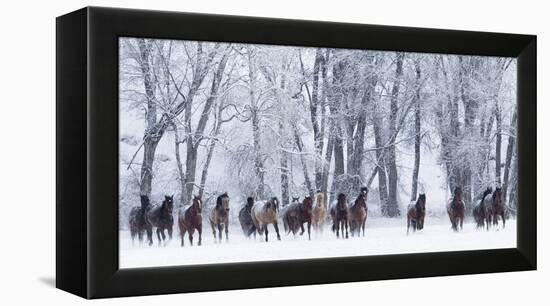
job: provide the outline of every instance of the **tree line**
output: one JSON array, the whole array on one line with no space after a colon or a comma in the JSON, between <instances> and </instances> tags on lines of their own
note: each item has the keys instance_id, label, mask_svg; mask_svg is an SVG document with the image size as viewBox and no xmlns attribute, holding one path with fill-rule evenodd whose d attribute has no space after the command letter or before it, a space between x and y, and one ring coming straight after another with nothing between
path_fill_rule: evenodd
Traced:
<instances>
[{"instance_id":1,"label":"tree line","mask_svg":"<svg viewBox=\"0 0 550 306\"><path fill-rule=\"evenodd\" d=\"M135 186L134 192L151 197L156 178L166 173L155 173L158 143L173 141L173 170L177 184L176 192L180 203L189 203L194 193L200 196L217 191L210 177L212 171L225 173L243 198L254 195L258 200L277 195L285 206L294 194L313 194L318 191L328 194L331 203L339 192L354 194L363 186L377 190L377 199L382 215L393 217L400 215L400 193L408 193L411 200L416 199L421 182L431 180L422 176L422 151L436 151L446 183L442 188L462 187L467 211L471 210L474 200L489 184L502 186L510 207L515 208L517 182L515 74L515 60L506 58L322 48L293 47L228 43L121 38L120 47L120 67L121 111L137 112L145 123L142 137L130 158L121 159L121 169L130 174L124 183ZM404 167L412 170L411 187L403 188L400 179ZM224 170L212 164L219 155L225 159Z\"/></svg>"}]
</instances>

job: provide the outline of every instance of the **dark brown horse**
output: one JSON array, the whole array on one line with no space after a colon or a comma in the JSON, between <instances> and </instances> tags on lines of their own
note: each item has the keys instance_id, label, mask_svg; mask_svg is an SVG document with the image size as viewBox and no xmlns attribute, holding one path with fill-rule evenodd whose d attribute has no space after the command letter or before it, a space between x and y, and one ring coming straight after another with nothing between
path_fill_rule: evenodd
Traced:
<instances>
[{"instance_id":1,"label":"dark brown horse","mask_svg":"<svg viewBox=\"0 0 550 306\"><path fill-rule=\"evenodd\" d=\"M409 229L412 224L413 231L424 229L423 228L426 210L425 207L426 202L426 198L425 194L420 194L417 200L413 205L412 203L408 206L407 213L407 234L409 233Z\"/></svg>"},{"instance_id":2,"label":"dark brown horse","mask_svg":"<svg viewBox=\"0 0 550 306\"><path fill-rule=\"evenodd\" d=\"M492 196L490 203L491 205L490 213L491 213L492 224L495 226L498 226L499 217L501 217L503 222L503 228L505 228L506 216L505 217L506 211L506 210L503 197L502 189L501 187L497 187L493 193Z\"/></svg>"},{"instance_id":3,"label":"dark brown horse","mask_svg":"<svg viewBox=\"0 0 550 306\"><path fill-rule=\"evenodd\" d=\"M168 196L166 195L164 200L161 205L157 205L148 210L146 214L146 221L151 228L155 227L157 235L159 245L166 240L166 236L164 232L166 230L170 239L172 239L173 226L174 222L173 213L173 196Z\"/></svg>"},{"instance_id":4,"label":"dark brown horse","mask_svg":"<svg viewBox=\"0 0 550 306\"><path fill-rule=\"evenodd\" d=\"M465 206L462 200L461 195L462 197L462 192L460 187L455 187L453 199L447 204L447 210L451 223L453 231L458 231L460 225L460 230L462 230L465 211Z\"/></svg>"},{"instance_id":5,"label":"dark brown horse","mask_svg":"<svg viewBox=\"0 0 550 306\"><path fill-rule=\"evenodd\" d=\"M299 229L301 229L300 235L303 235L305 231L304 227L304 223L307 223L308 239L311 240L311 229L312 215L313 201L311 197L307 195L301 203L296 203L292 204L285 208L282 218L285 231L288 235L291 231L295 236Z\"/></svg>"},{"instance_id":6,"label":"dark brown horse","mask_svg":"<svg viewBox=\"0 0 550 306\"><path fill-rule=\"evenodd\" d=\"M333 222L332 227L332 231L336 233L337 237L340 237L340 229L342 232L342 238L348 238L348 206L345 194L339 193L337 199L337 204L330 209L330 214ZM344 234L344 228L345 230L345 237Z\"/></svg>"},{"instance_id":7,"label":"dark brown horse","mask_svg":"<svg viewBox=\"0 0 550 306\"><path fill-rule=\"evenodd\" d=\"M143 235L145 231L147 233L148 241L149 245L152 245L152 229L146 220L145 216L147 212L150 208L150 204L149 199L146 195L141 195L141 205L133 207L130 212L129 217L129 223L132 242L134 242L136 235L140 243L143 241Z\"/></svg>"},{"instance_id":8,"label":"dark brown horse","mask_svg":"<svg viewBox=\"0 0 550 306\"><path fill-rule=\"evenodd\" d=\"M487 188L483 193L483 194L479 203L474 206L473 211L473 216L476 223L476 228L482 228L486 225L488 230L490 222L486 222L487 218L487 214L490 210L487 209L487 206L491 204L486 199L487 196L492 193L492 189L491 187L487 187Z\"/></svg>"},{"instance_id":9,"label":"dark brown horse","mask_svg":"<svg viewBox=\"0 0 550 306\"><path fill-rule=\"evenodd\" d=\"M252 207L254 204L254 198L248 196L246 205L240 210L239 215L239 221L244 234L247 238L252 234L256 235L256 228L252 219L251 212Z\"/></svg>"},{"instance_id":10,"label":"dark brown horse","mask_svg":"<svg viewBox=\"0 0 550 306\"><path fill-rule=\"evenodd\" d=\"M352 237L356 234L359 237L361 233L361 228L363 236L365 235L365 226L368 214L367 199L368 194L368 190L366 187L362 187L360 193L356 199L354 203L349 209L349 222L350 230Z\"/></svg>"},{"instance_id":11,"label":"dark brown horse","mask_svg":"<svg viewBox=\"0 0 550 306\"><path fill-rule=\"evenodd\" d=\"M193 234L196 229L198 233L198 244L200 247L202 240L202 201L200 197L194 196L191 205L187 207L183 208L179 211L178 219L178 223L180 232L181 240L181 246L184 247L184 236L187 231L189 239L191 246L193 245Z\"/></svg>"},{"instance_id":12,"label":"dark brown horse","mask_svg":"<svg viewBox=\"0 0 550 306\"><path fill-rule=\"evenodd\" d=\"M221 194L223 195L218 196L215 207L210 211L209 218L210 224L213 232L215 244L217 241L221 242L222 238L222 229L224 229L226 241L228 241L229 212L230 209L229 204L229 197L226 193ZM216 237L216 227L218 231L218 240Z\"/></svg>"}]
</instances>

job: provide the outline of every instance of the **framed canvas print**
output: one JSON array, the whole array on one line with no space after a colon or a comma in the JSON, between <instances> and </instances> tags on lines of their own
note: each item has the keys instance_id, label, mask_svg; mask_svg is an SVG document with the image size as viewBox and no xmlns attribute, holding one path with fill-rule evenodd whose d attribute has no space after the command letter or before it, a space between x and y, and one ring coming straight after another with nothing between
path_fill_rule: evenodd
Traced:
<instances>
[{"instance_id":1,"label":"framed canvas print","mask_svg":"<svg viewBox=\"0 0 550 306\"><path fill-rule=\"evenodd\" d=\"M536 269L536 37L531 35L488 33L136 10L88 7L57 18L57 238L56 287L89 298L233 289L526 270Z\"/></svg>"}]
</instances>

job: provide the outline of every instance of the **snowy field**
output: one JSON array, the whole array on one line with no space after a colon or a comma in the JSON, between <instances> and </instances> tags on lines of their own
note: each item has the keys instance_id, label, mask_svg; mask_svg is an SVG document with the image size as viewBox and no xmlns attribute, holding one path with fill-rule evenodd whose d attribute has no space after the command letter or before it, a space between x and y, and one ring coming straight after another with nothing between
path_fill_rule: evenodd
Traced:
<instances>
[{"instance_id":1,"label":"snowy field","mask_svg":"<svg viewBox=\"0 0 550 306\"><path fill-rule=\"evenodd\" d=\"M184 248L180 247L180 237L175 225L174 239L165 246L158 247L155 234L153 246L133 244L128 231L120 231L120 268L128 268L226 263L336 257L449 251L508 248L516 248L516 220L508 220L505 229L492 227L489 231L476 229L473 220L467 219L462 232L454 233L447 218L431 218L427 216L424 230L406 235L406 224L404 219L368 219L365 237L356 237L345 240L336 238L326 224L323 236L312 233L312 241L307 241L307 235L294 237L281 232L281 241L277 241L274 229L269 227L269 243L259 238L245 239L238 224L231 224L229 234L229 243L224 241L220 244L214 244L210 226L203 226L203 246L196 246L197 235L195 232L194 246L190 247L187 236ZM280 222L280 229L284 228Z\"/></svg>"}]
</instances>

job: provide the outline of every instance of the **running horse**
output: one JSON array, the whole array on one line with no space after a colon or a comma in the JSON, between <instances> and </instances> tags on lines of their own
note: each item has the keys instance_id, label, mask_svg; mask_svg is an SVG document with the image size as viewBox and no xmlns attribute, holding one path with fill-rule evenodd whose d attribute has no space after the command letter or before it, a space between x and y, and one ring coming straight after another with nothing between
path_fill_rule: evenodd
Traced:
<instances>
[{"instance_id":1,"label":"running horse","mask_svg":"<svg viewBox=\"0 0 550 306\"><path fill-rule=\"evenodd\" d=\"M409 232L410 227L412 224L413 232L417 230L422 230L423 228L426 211L425 206L426 202L426 198L425 194L420 194L418 198L415 203L409 204L407 211L407 235Z\"/></svg>"},{"instance_id":2,"label":"running horse","mask_svg":"<svg viewBox=\"0 0 550 306\"><path fill-rule=\"evenodd\" d=\"M193 245L193 235L196 229L198 233L198 244L200 247L202 240L202 201L199 196L194 196L191 205L180 209L178 216L178 223L180 232L181 240L181 246L184 247L184 237L187 232L191 246Z\"/></svg>"},{"instance_id":3,"label":"running horse","mask_svg":"<svg viewBox=\"0 0 550 306\"><path fill-rule=\"evenodd\" d=\"M265 231L265 241L268 242L268 225L273 224L275 230L277 235L277 239L281 240L279 231L278 227L278 223L277 219L279 210L279 201L275 196L269 200L255 203L252 207L251 212L252 219L255 227L261 236Z\"/></svg>"},{"instance_id":4,"label":"running horse","mask_svg":"<svg viewBox=\"0 0 550 306\"><path fill-rule=\"evenodd\" d=\"M498 226L499 217L501 217L503 222L503 228L505 228L506 216L505 218L506 210L504 202L502 189L501 187L497 187L493 193L492 195L490 212L492 213L491 217L492 219L492 223L494 226Z\"/></svg>"},{"instance_id":5,"label":"running horse","mask_svg":"<svg viewBox=\"0 0 550 306\"><path fill-rule=\"evenodd\" d=\"M461 231L463 227L464 216L465 212L465 206L462 200L462 192L460 187L455 187L453 199L447 204L447 210L448 214L452 227L455 232L459 230L459 225Z\"/></svg>"},{"instance_id":6,"label":"running horse","mask_svg":"<svg viewBox=\"0 0 550 306\"><path fill-rule=\"evenodd\" d=\"M149 227L151 228L156 227L156 231L158 240L159 247L161 244L161 242L166 242L166 236L164 232L166 230L170 239L172 239L173 226L174 222L173 213L173 195L171 196L166 195L164 200L161 205L157 205L153 206L150 210L148 210L145 216Z\"/></svg>"},{"instance_id":7,"label":"running horse","mask_svg":"<svg viewBox=\"0 0 550 306\"><path fill-rule=\"evenodd\" d=\"M226 241L228 241L228 236L229 214L229 197L227 193L223 193L223 194L217 197L216 205L211 211L209 215L209 219L213 234L215 244L217 241L221 242L222 238L222 229L224 229ZM218 240L216 237L216 227L218 231Z\"/></svg>"},{"instance_id":8,"label":"running horse","mask_svg":"<svg viewBox=\"0 0 550 306\"><path fill-rule=\"evenodd\" d=\"M352 237L356 234L359 238L362 229L363 238L365 234L365 226L368 214L367 199L368 194L368 190L366 187L362 187L359 194L354 203L349 209L349 224Z\"/></svg>"},{"instance_id":9,"label":"running horse","mask_svg":"<svg viewBox=\"0 0 550 306\"><path fill-rule=\"evenodd\" d=\"M332 220L332 231L337 233L336 235L339 239L340 229L342 232L342 238L348 238L348 207L346 197L344 193L339 193L337 199L337 204L330 209L330 213ZM344 228L345 230L345 237L344 234Z\"/></svg>"},{"instance_id":10,"label":"running horse","mask_svg":"<svg viewBox=\"0 0 550 306\"><path fill-rule=\"evenodd\" d=\"M140 200L142 205L133 207L129 214L129 222L132 244L137 236L140 243L142 243L143 239L143 232L147 232L148 244L151 245L153 244L152 237L152 229L146 221L145 215L150 208L150 204L148 196L142 194Z\"/></svg>"},{"instance_id":11,"label":"running horse","mask_svg":"<svg viewBox=\"0 0 550 306\"><path fill-rule=\"evenodd\" d=\"M254 204L254 199L253 197L249 197L248 196L246 205L242 207L242 208L239 213L239 221L244 234L247 238L251 236L253 233L255 237L256 229L254 223L252 219L251 212L252 207Z\"/></svg>"},{"instance_id":12,"label":"running horse","mask_svg":"<svg viewBox=\"0 0 550 306\"><path fill-rule=\"evenodd\" d=\"M312 215L313 201L311 197L307 195L301 203L297 203L289 205L285 210L282 217L285 231L288 235L291 231L295 236L299 229L301 229L300 235L303 235L305 231L304 227L304 223L307 223L308 239L311 240L311 231Z\"/></svg>"},{"instance_id":13,"label":"running horse","mask_svg":"<svg viewBox=\"0 0 550 306\"><path fill-rule=\"evenodd\" d=\"M318 191L316 195L315 205L312 210L312 223L314 230L318 233L322 233L327 211L325 201L325 194L320 191Z\"/></svg>"},{"instance_id":14,"label":"running horse","mask_svg":"<svg viewBox=\"0 0 550 306\"><path fill-rule=\"evenodd\" d=\"M487 215L491 211L486 207L490 205L489 201L490 200L485 198L493 192L491 187L487 187L487 188L483 193L483 194L479 203L474 206L473 211L473 216L476 223L476 228L482 228L486 226L488 230L490 221L488 221Z\"/></svg>"}]
</instances>

